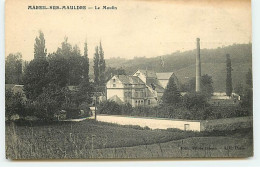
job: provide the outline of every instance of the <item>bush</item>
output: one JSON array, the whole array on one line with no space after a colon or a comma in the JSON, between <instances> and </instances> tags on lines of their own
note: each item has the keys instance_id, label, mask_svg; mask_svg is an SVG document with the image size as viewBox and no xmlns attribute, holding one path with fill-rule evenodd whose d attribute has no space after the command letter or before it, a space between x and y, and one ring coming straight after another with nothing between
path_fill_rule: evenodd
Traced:
<instances>
[{"instance_id":1,"label":"bush","mask_svg":"<svg viewBox=\"0 0 260 173\"><path fill-rule=\"evenodd\" d=\"M25 115L25 103L24 103L22 95L19 93L14 94L11 90L6 90L5 95L5 111L6 119L8 120L10 119L12 115L19 115L19 117Z\"/></svg>"},{"instance_id":2,"label":"bush","mask_svg":"<svg viewBox=\"0 0 260 173\"><path fill-rule=\"evenodd\" d=\"M200 110L198 109L203 109L208 106L210 105L208 104L206 95L201 93L189 93L187 94L183 97L183 106L190 110L193 109Z\"/></svg>"},{"instance_id":3,"label":"bush","mask_svg":"<svg viewBox=\"0 0 260 173\"><path fill-rule=\"evenodd\" d=\"M121 115L122 113L122 106L121 106L115 102L113 101L108 100L108 101L101 102L101 103L102 104L98 105L97 112L101 114L106 114L117 115Z\"/></svg>"}]
</instances>

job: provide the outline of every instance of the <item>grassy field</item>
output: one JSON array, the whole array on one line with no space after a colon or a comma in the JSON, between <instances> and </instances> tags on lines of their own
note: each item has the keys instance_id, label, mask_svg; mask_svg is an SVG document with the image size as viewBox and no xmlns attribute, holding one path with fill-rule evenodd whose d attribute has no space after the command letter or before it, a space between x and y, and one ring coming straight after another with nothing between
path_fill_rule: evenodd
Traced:
<instances>
[{"instance_id":1,"label":"grassy field","mask_svg":"<svg viewBox=\"0 0 260 173\"><path fill-rule=\"evenodd\" d=\"M50 124L45 124L37 122L27 125L22 125L18 123L6 122L6 157L10 159L68 159L91 158L150 158L195 157L246 157L252 155L252 129L242 129L237 131L204 133L194 132L185 132L173 129L165 130L151 130L147 128L141 128L137 126L121 126L112 124L97 122L93 120L86 120L81 122L54 122Z\"/></svg>"}]
</instances>

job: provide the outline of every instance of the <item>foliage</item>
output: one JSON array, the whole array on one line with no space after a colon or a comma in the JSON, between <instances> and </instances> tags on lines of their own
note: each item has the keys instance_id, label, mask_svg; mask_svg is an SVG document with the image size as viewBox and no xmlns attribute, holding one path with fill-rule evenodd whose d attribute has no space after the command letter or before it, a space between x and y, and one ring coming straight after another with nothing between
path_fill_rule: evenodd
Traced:
<instances>
[{"instance_id":1,"label":"foliage","mask_svg":"<svg viewBox=\"0 0 260 173\"><path fill-rule=\"evenodd\" d=\"M226 83L226 94L227 96L231 96L233 90L232 83L232 77L231 70L232 72L231 62L230 55L228 54L225 56L227 57L226 60L226 68L227 72Z\"/></svg>"},{"instance_id":2,"label":"foliage","mask_svg":"<svg viewBox=\"0 0 260 173\"><path fill-rule=\"evenodd\" d=\"M201 66L203 74L208 74L212 77L214 82L213 85L214 91L221 92L225 92L226 85L224 76L222 72L226 72L226 53L228 52L232 58L232 75L233 82L245 84L245 80L240 76L244 76L247 72L248 68L252 66L252 44L251 43L247 44L235 44L228 46L221 47L212 49L201 49L201 62L202 62ZM138 69L152 69L156 72L169 72L174 70L179 82L184 84L184 83L188 82L188 79L192 79L194 77L195 67L195 59L196 49L188 51L180 52L174 52L170 54L157 56L158 57L142 58L134 59L116 58L106 59L106 63L107 67L115 68L118 67L124 67L127 74L132 74ZM160 61L160 56L165 60L164 67L162 68Z\"/></svg>"},{"instance_id":3,"label":"foliage","mask_svg":"<svg viewBox=\"0 0 260 173\"><path fill-rule=\"evenodd\" d=\"M162 97L163 104L176 104L180 102L181 98L180 92L179 92L173 77L172 76L169 80L169 81Z\"/></svg>"},{"instance_id":4,"label":"foliage","mask_svg":"<svg viewBox=\"0 0 260 173\"><path fill-rule=\"evenodd\" d=\"M57 85L57 86L61 87L65 87L69 82L69 78L68 63L65 58L61 57L58 55L54 53L48 56L48 60L49 64L47 71L48 69L47 75L47 79L48 83Z\"/></svg>"},{"instance_id":5,"label":"foliage","mask_svg":"<svg viewBox=\"0 0 260 173\"><path fill-rule=\"evenodd\" d=\"M24 105L24 101L22 95L19 93L14 93L10 90L6 90L5 93L5 111L6 119L10 119L11 116L16 114L22 116L20 115L24 115L25 111Z\"/></svg>"},{"instance_id":6,"label":"foliage","mask_svg":"<svg viewBox=\"0 0 260 173\"><path fill-rule=\"evenodd\" d=\"M109 67L107 68L106 69L106 74L105 72L106 78L105 76L106 80L107 81L113 77L115 75L127 75L124 69L122 68L113 68Z\"/></svg>"},{"instance_id":7,"label":"foliage","mask_svg":"<svg viewBox=\"0 0 260 173\"><path fill-rule=\"evenodd\" d=\"M201 93L202 93L209 98L210 97L211 97L214 91L213 86L213 82L212 77L207 74L201 76ZM191 79L190 79L187 84L182 84L181 89L181 90L185 92L194 93L195 91L195 86L196 82L195 77Z\"/></svg>"},{"instance_id":8,"label":"foliage","mask_svg":"<svg viewBox=\"0 0 260 173\"><path fill-rule=\"evenodd\" d=\"M252 88L253 87L252 76L252 70L250 67L246 75L246 84L250 87Z\"/></svg>"},{"instance_id":9,"label":"foliage","mask_svg":"<svg viewBox=\"0 0 260 173\"><path fill-rule=\"evenodd\" d=\"M8 84L21 84L22 82L22 57L21 53L18 53L14 54L10 54L6 57L5 64L5 83Z\"/></svg>"},{"instance_id":10,"label":"foliage","mask_svg":"<svg viewBox=\"0 0 260 173\"><path fill-rule=\"evenodd\" d=\"M38 58L31 60L26 69L23 80L24 84L24 90L27 98L30 99L34 100L43 92L43 88L47 87L48 83L47 72L48 74L48 68L49 64L46 59Z\"/></svg>"},{"instance_id":11,"label":"foliage","mask_svg":"<svg viewBox=\"0 0 260 173\"><path fill-rule=\"evenodd\" d=\"M89 79L89 65L88 50L88 46L86 41L84 44L84 60L82 65L83 71L83 78L85 79Z\"/></svg>"},{"instance_id":12,"label":"foliage","mask_svg":"<svg viewBox=\"0 0 260 173\"><path fill-rule=\"evenodd\" d=\"M197 110L202 109L203 109L208 106L207 97L202 93L189 93L185 95L184 94L182 101L183 99L183 103L184 107L185 107L190 110L193 109Z\"/></svg>"},{"instance_id":13,"label":"foliage","mask_svg":"<svg viewBox=\"0 0 260 173\"><path fill-rule=\"evenodd\" d=\"M99 63L100 59L98 51L98 46L96 46L95 51L94 57L93 62L94 60L94 67L93 65L94 71L94 81L96 85L99 85L100 83L100 76Z\"/></svg>"},{"instance_id":14,"label":"foliage","mask_svg":"<svg viewBox=\"0 0 260 173\"><path fill-rule=\"evenodd\" d=\"M98 63L99 67L100 83L101 86L104 86L106 82L105 74L106 68L106 66L104 58L104 53L101 42L100 41L99 52L99 59L100 57L99 61L99 65Z\"/></svg>"},{"instance_id":15,"label":"foliage","mask_svg":"<svg viewBox=\"0 0 260 173\"><path fill-rule=\"evenodd\" d=\"M47 49L45 47L45 40L44 35L42 31L39 31L39 37L37 37L35 38L34 51L34 59L46 59L47 51Z\"/></svg>"},{"instance_id":16,"label":"foliage","mask_svg":"<svg viewBox=\"0 0 260 173\"><path fill-rule=\"evenodd\" d=\"M113 101L107 100L109 101L101 102L97 109L98 111L98 113L103 114L119 115L123 114L122 113L122 109L120 105Z\"/></svg>"}]
</instances>

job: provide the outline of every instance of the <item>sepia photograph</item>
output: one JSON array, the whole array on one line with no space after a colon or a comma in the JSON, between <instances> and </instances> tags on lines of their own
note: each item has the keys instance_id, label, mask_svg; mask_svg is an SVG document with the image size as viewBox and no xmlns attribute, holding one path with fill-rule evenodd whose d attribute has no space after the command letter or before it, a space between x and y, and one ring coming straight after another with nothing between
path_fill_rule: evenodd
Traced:
<instances>
[{"instance_id":1,"label":"sepia photograph","mask_svg":"<svg viewBox=\"0 0 260 173\"><path fill-rule=\"evenodd\" d=\"M237 158L248 158L254 156L253 117L252 39L251 0L245 0L132 0L128 1L110 0L5 0L5 159L14 160L84 159L93 160L103 159L146 160Z\"/></svg>"}]
</instances>

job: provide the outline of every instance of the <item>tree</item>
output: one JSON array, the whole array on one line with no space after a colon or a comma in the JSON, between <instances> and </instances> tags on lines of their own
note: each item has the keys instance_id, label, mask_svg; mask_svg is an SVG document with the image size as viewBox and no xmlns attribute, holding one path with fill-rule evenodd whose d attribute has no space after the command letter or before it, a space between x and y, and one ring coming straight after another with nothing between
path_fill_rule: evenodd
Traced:
<instances>
[{"instance_id":1,"label":"tree","mask_svg":"<svg viewBox=\"0 0 260 173\"><path fill-rule=\"evenodd\" d=\"M162 97L162 100L164 104L176 104L180 102L181 98L180 92L178 90L175 82L173 77L172 76L169 80L169 81Z\"/></svg>"},{"instance_id":2,"label":"tree","mask_svg":"<svg viewBox=\"0 0 260 173\"><path fill-rule=\"evenodd\" d=\"M90 80L89 79L89 62L88 53L88 49L87 42L85 42L84 47L84 53L83 68L83 75L84 79Z\"/></svg>"},{"instance_id":3,"label":"tree","mask_svg":"<svg viewBox=\"0 0 260 173\"><path fill-rule=\"evenodd\" d=\"M100 40L99 55L99 71L100 81L100 85L104 86L106 82L105 74L106 66L104 58L104 53L101 42Z\"/></svg>"},{"instance_id":4,"label":"tree","mask_svg":"<svg viewBox=\"0 0 260 173\"><path fill-rule=\"evenodd\" d=\"M206 97L209 98L211 97L214 91L213 86L213 82L212 77L207 74L206 74L202 76L201 79L201 84L202 84L201 88L202 88L201 90L203 94L205 94Z\"/></svg>"},{"instance_id":5,"label":"tree","mask_svg":"<svg viewBox=\"0 0 260 173\"><path fill-rule=\"evenodd\" d=\"M252 70L253 69L249 68L248 73L246 75L246 84L250 87L252 88L253 87L252 76Z\"/></svg>"},{"instance_id":6,"label":"tree","mask_svg":"<svg viewBox=\"0 0 260 173\"><path fill-rule=\"evenodd\" d=\"M228 53L226 56L226 68L227 72L226 83L226 94L227 96L231 96L233 90L232 83L232 77L231 70L232 72L231 61L230 56Z\"/></svg>"},{"instance_id":7,"label":"tree","mask_svg":"<svg viewBox=\"0 0 260 173\"><path fill-rule=\"evenodd\" d=\"M61 48L59 47L56 52L56 53L62 57L66 58L67 59L71 57L72 52L72 48L71 44L68 43L68 36L67 38L65 35L64 40L61 44Z\"/></svg>"},{"instance_id":8,"label":"tree","mask_svg":"<svg viewBox=\"0 0 260 173\"><path fill-rule=\"evenodd\" d=\"M57 85L58 86L61 88L66 86L69 82L69 77L68 64L67 60L63 57L61 57L55 53L48 55L48 59L49 65L47 71L48 69L47 75L48 83Z\"/></svg>"},{"instance_id":9,"label":"tree","mask_svg":"<svg viewBox=\"0 0 260 173\"><path fill-rule=\"evenodd\" d=\"M244 89L242 84L241 83L237 83L237 84L234 88L234 92L240 96L244 95L243 94L243 91Z\"/></svg>"},{"instance_id":10,"label":"tree","mask_svg":"<svg viewBox=\"0 0 260 173\"><path fill-rule=\"evenodd\" d=\"M39 37L37 37L35 38L34 51L34 59L40 58L41 60L41 58L45 59L47 54L47 49L45 47L45 40L44 35L42 31L39 31Z\"/></svg>"},{"instance_id":11,"label":"tree","mask_svg":"<svg viewBox=\"0 0 260 173\"><path fill-rule=\"evenodd\" d=\"M79 85L81 81L84 76L84 71L83 67L84 63L84 57L81 56L80 50L78 46L76 45L72 46L69 42L68 44L68 37L65 37L63 42L61 44L61 48L58 48L56 52L57 56L63 58L67 63L67 70L69 74L68 79L68 85Z\"/></svg>"},{"instance_id":12,"label":"tree","mask_svg":"<svg viewBox=\"0 0 260 173\"><path fill-rule=\"evenodd\" d=\"M211 97L214 91L213 84L213 82L212 77L207 74L206 74L201 77L201 93L206 96L209 97ZM195 82L196 84L195 78L193 78L186 84L182 85L182 91L193 93L195 92Z\"/></svg>"},{"instance_id":13,"label":"tree","mask_svg":"<svg viewBox=\"0 0 260 173\"><path fill-rule=\"evenodd\" d=\"M94 57L93 62L94 60L94 67L93 65L94 71L94 79L95 85L99 85L100 83L100 76L99 63L100 59L98 51L98 46L96 46L95 51Z\"/></svg>"},{"instance_id":14,"label":"tree","mask_svg":"<svg viewBox=\"0 0 260 173\"><path fill-rule=\"evenodd\" d=\"M6 57L5 64L5 83L8 84L21 84L22 82L22 57L21 53L18 53L14 54L10 54Z\"/></svg>"},{"instance_id":15,"label":"tree","mask_svg":"<svg viewBox=\"0 0 260 173\"><path fill-rule=\"evenodd\" d=\"M43 59L39 58L37 59L33 59L28 65L25 71L24 78L23 77L24 86L24 90L27 97L29 99L35 100L43 91L43 88L47 86L48 84L48 80L47 76L48 70L48 66L49 64L46 59Z\"/></svg>"},{"instance_id":16,"label":"tree","mask_svg":"<svg viewBox=\"0 0 260 173\"><path fill-rule=\"evenodd\" d=\"M126 74L125 70L121 67L121 68L108 67L107 69L106 67L106 74L105 72L106 77L106 81L113 77L115 75L126 75Z\"/></svg>"}]
</instances>

